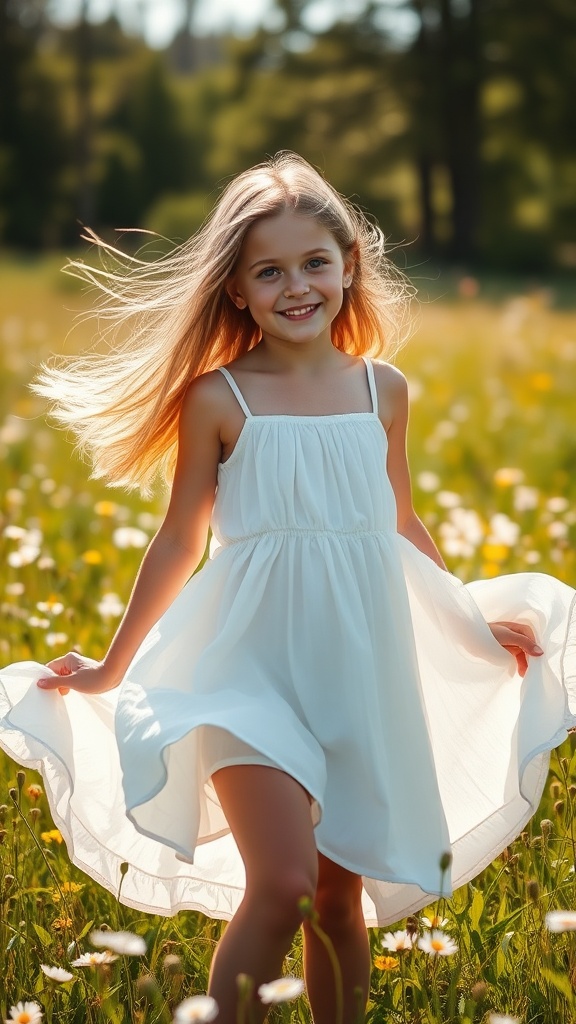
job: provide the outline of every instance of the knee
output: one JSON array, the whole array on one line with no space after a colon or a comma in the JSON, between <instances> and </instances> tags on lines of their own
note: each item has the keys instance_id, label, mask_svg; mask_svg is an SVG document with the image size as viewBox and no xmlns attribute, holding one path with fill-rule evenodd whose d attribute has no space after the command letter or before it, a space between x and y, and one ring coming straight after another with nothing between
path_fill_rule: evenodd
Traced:
<instances>
[{"instance_id":1,"label":"knee","mask_svg":"<svg viewBox=\"0 0 576 1024\"><path fill-rule=\"evenodd\" d=\"M361 915L362 879L358 876L350 876L344 884L334 884L334 882L320 882L317 889L314 905L319 917L319 923L323 930L331 934L342 931L347 933Z\"/></svg>"},{"instance_id":2,"label":"knee","mask_svg":"<svg viewBox=\"0 0 576 1024\"><path fill-rule=\"evenodd\" d=\"M301 898L314 899L316 884L316 879L310 871L293 869L278 872L277 876L260 881L256 891L251 892L252 900L258 900L260 914L264 919L265 925L270 931L295 933L301 925L303 916L300 906Z\"/></svg>"}]
</instances>

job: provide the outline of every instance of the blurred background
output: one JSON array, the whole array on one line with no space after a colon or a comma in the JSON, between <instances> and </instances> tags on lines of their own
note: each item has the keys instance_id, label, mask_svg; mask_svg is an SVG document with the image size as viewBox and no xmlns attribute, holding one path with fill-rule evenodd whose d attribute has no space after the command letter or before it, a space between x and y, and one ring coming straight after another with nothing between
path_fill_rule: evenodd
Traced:
<instances>
[{"instance_id":1,"label":"blurred background","mask_svg":"<svg viewBox=\"0 0 576 1024\"><path fill-rule=\"evenodd\" d=\"M228 177L281 148L293 148L320 167L334 185L371 211L394 242L409 242L409 261L500 271L570 275L576 267L576 9L573 0L241 0L0 0L0 246L29 252L76 247L82 222L106 233L117 227L141 226L181 241L198 227Z\"/></svg>"}]
</instances>

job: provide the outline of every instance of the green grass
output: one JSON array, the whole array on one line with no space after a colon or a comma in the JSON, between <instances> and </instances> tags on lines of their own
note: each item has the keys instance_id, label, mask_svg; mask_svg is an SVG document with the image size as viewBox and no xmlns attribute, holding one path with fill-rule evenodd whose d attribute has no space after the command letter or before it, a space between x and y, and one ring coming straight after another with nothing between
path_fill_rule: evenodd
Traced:
<instances>
[{"instance_id":1,"label":"green grass","mask_svg":"<svg viewBox=\"0 0 576 1024\"><path fill-rule=\"evenodd\" d=\"M576 320L564 293L560 309L552 308L549 289L507 295L493 284L466 298L448 278L445 297L422 304L420 330L396 361L409 378L413 397L410 442L416 508L443 549L450 568L464 580L529 569L548 572L575 586L576 484ZM45 425L42 404L26 390L35 365L52 352L72 351L90 341L92 329L85 326L68 336L74 315L85 301L75 284L59 275L57 258L23 264L3 262L0 308L0 557L2 565L0 663L25 659L47 661L73 645L96 658L102 655L117 620L98 609L107 593L126 601L143 549L118 547L117 527L130 526L152 536L166 498L145 503L91 481L65 438ZM190 912L167 919L132 912L70 864L64 846L41 837L53 827L43 794L35 801L27 792L35 773L17 779L17 766L0 755L0 1020L16 1000L39 999L48 1017L59 1022L170 1021L172 1007L189 994L206 991L208 968L222 925ZM409 952L392 970L374 968L369 1020L373 1022L486 1022L490 1011L513 1014L526 1024L558 1024L576 1019L576 937L550 934L542 923L548 908L574 906L576 756L571 739L553 756L549 782L540 808L528 829L477 880L431 910L448 918L460 951L452 956L432 958L420 951ZM42 978L40 963L66 965L80 950L90 949L86 933L102 924L133 930L146 937L148 952L144 958L122 958L104 972L75 970L75 980L53 991ZM10 564L23 541L16 528L32 532L41 554L27 565ZM305 999L273 1011L276 1021L309 1021ZM296 942L288 969L301 973L301 950ZM374 955L382 955L381 932L371 932ZM181 966L165 964L166 954L179 956ZM60 894L65 883L75 883L83 888Z\"/></svg>"}]
</instances>

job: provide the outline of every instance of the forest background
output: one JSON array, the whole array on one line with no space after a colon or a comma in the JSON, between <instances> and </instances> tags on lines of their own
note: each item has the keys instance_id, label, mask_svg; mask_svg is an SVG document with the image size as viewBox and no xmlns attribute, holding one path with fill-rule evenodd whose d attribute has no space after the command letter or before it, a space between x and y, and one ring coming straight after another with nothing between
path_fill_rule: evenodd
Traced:
<instances>
[{"instance_id":1,"label":"forest background","mask_svg":"<svg viewBox=\"0 0 576 1024\"><path fill-rule=\"evenodd\" d=\"M95 24L90 0L78 0L78 20L66 28L54 22L55 0L0 0L0 246L30 250L69 248L78 243L82 223L105 233L116 227L141 226L181 241L199 226L228 177L280 148L293 148L324 170L336 187L355 198L376 216L393 242L410 242L409 263L428 258L440 263L523 271L572 271L576 262L576 4L565 0L324 0L332 21L322 31L312 30L320 0L270 0L268 14L250 37L239 38L227 33L199 37L195 28L199 0L181 0L181 25L165 49L152 49L144 39L146 0L135 1L130 33L121 21L122 3L110 3L108 20Z\"/></svg>"}]
</instances>

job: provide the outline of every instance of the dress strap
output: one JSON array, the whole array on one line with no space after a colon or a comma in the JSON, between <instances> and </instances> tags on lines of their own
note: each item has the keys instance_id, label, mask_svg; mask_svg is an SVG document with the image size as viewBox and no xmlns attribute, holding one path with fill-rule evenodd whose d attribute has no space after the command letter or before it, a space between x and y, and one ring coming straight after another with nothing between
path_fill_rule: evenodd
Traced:
<instances>
[{"instance_id":1,"label":"dress strap","mask_svg":"<svg viewBox=\"0 0 576 1024\"><path fill-rule=\"evenodd\" d=\"M224 375L239 404L247 418L251 418L252 415L248 406L232 374L224 367L218 367L219 371Z\"/></svg>"},{"instance_id":2,"label":"dress strap","mask_svg":"<svg viewBox=\"0 0 576 1024\"><path fill-rule=\"evenodd\" d=\"M372 362L368 357L362 356L366 366L367 376L371 399L373 412L378 415L378 399L374 371Z\"/></svg>"}]
</instances>

